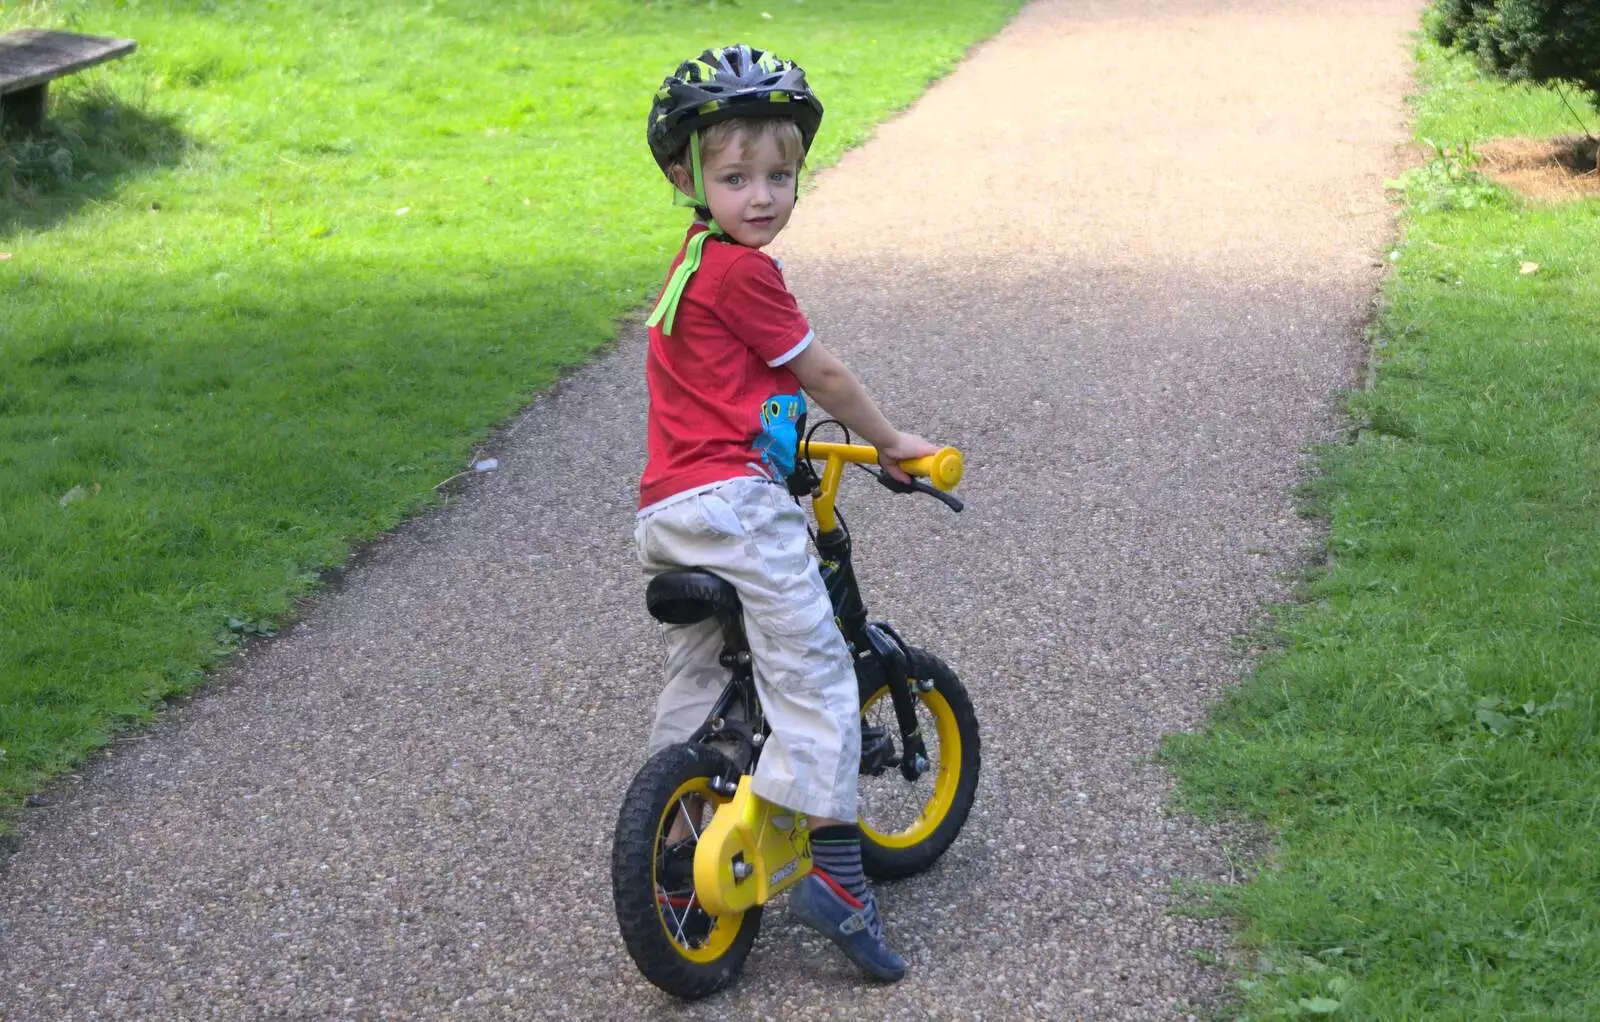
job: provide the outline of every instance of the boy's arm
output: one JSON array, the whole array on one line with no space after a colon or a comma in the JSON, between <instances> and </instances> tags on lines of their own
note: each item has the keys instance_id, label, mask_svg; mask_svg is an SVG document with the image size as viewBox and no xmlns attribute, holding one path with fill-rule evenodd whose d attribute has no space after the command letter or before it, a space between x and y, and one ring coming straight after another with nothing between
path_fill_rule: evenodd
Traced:
<instances>
[{"instance_id":1,"label":"boy's arm","mask_svg":"<svg viewBox=\"0 0 1600 1022\"><path fill-rule=\"evenodd\" d=\"M881 464L894 476L904 482L907 478L896 462L934 454L939 449L921 437L898 430L890 423L850 370L824 347L820 341L813 337L812 342L784 366L793 372L808 395L826 411L879 451Z\"/></svg>"}]
</instances>

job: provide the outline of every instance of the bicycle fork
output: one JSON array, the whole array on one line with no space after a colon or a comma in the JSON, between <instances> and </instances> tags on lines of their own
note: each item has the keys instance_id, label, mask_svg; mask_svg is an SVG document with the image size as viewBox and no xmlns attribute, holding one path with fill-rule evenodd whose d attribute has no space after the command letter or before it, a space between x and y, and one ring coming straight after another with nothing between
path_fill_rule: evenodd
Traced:
<instances>
[{"instance_id":1,"label":"bicycle fork","mask_svg":"<svg viewBox=\"0 0 1600 1022\"><path fill-rule=\"evenodd\" d=\"M855 657L872 657L881 668L889 690L901 739L901 753L897 762L887 745L888 735L870 736L880 745L877 755L864 755L864 768L871 773L886 766L897 765L908 781L915 781L929 768L929 761L916 712L905 642L887 622L868 622L866 610L853 569L851 538L843 528L835 528L816 537L821 573L834 610L836 623L849 642ZM864 736L864 749L874 744Z\"/></svg>"},{"instance_id":2,"label":"bicycle fork","mask_svg":"<svg viewBox=\"0 0 1600 1022\"><path fill-rule=\"evenodd\" d=\"M871 654L882 666L901 737L901 753L897 764L891 756L883 765L898 765L901 773L908 781L916 781L929 769L930 763L916 712L914 686L921 690L932 689L932 680L918 681L911 679L904 641L892 627L883 621L865 625L862 631Z\"/></svg>"}]
</instances>

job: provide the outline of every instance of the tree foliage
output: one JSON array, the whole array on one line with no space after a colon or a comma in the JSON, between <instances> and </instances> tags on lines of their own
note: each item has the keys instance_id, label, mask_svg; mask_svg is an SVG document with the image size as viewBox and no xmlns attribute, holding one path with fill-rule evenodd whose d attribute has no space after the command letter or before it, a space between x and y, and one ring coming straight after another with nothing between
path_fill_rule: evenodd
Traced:
<instances>
[{"instance_id":1,"label":"tree foliage","mask_svg":"<svg viewBox=\"0 0 1600 1022\"><path fill-rule=\"evenodd\" d=\"M1600 108L1600 0L1435 0L1434 33L1441 43L1474 54L1485 69L1511 80L1538 84L1571 83L1586 92L1591 100Z\"/></svg>"}]
</instances>

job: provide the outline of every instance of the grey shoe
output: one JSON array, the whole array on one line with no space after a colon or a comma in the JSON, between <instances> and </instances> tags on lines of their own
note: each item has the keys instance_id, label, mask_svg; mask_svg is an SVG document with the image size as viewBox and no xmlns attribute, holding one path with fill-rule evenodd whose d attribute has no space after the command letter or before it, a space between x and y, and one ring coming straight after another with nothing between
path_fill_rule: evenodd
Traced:
<instances>
[{"instance_id":1,"label":"grey shoe","mask_svg":"<svg viewBox=\"0 0 1600 1022\"><path fill-rule=\"evenodd\" d=\"M813 872L802 880L790 894L790 912L838 946L857 966L874 979L889 982L899 981L908 970L905 960L889 948L884 940L881 916L871 893L863 904L819 873Z\"/></svg>"}]
</instances>

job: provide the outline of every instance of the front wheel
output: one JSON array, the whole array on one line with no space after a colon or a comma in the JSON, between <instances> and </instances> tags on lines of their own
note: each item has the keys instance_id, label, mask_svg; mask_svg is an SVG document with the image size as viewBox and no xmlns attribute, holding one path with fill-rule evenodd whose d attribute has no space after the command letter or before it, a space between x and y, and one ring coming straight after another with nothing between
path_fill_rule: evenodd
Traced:
<instances>
[{"instance_id":1,"label":"front wheel","mask_svg":"<svg viewBox=\"0 0 1600 1022\"><path fill-rule=\"evenodd\" d=\"M735 780L739 770L722 754L704 745L680 744L660 750L639 770L622 804L614 836L612 871L614 903L624 945L645 977L663 991L685 1000L701 999L727 986L737 976L756 939L762 917L760 906L737 915L713 917L700 907L693 885L694 850L716 807L730 800L713 788L712 779Z\"/></svg>"},{"instance_id":2,"label":"front wheel","mask_svg":"<svg viewBox=\"0 0 1600 1022\"><path fill-rule=\"evenodd\" d=\"M929 760L927 770L912 783L894 766L860 778L858 820L862 835L862 857L865 873L876 879L897 879L925 871L950 847L964 825L975 800L980 764L980 745L977 718L969 696L954 672L939 657L911 647L908 651L908 676L912 679L918 717ZM864 726L884 729L898 746L901 737L887 681L875 681L862 688L862 717ZM916 681L932 681L932 688L922 692Z\"/></svg>"}]
</instances>

